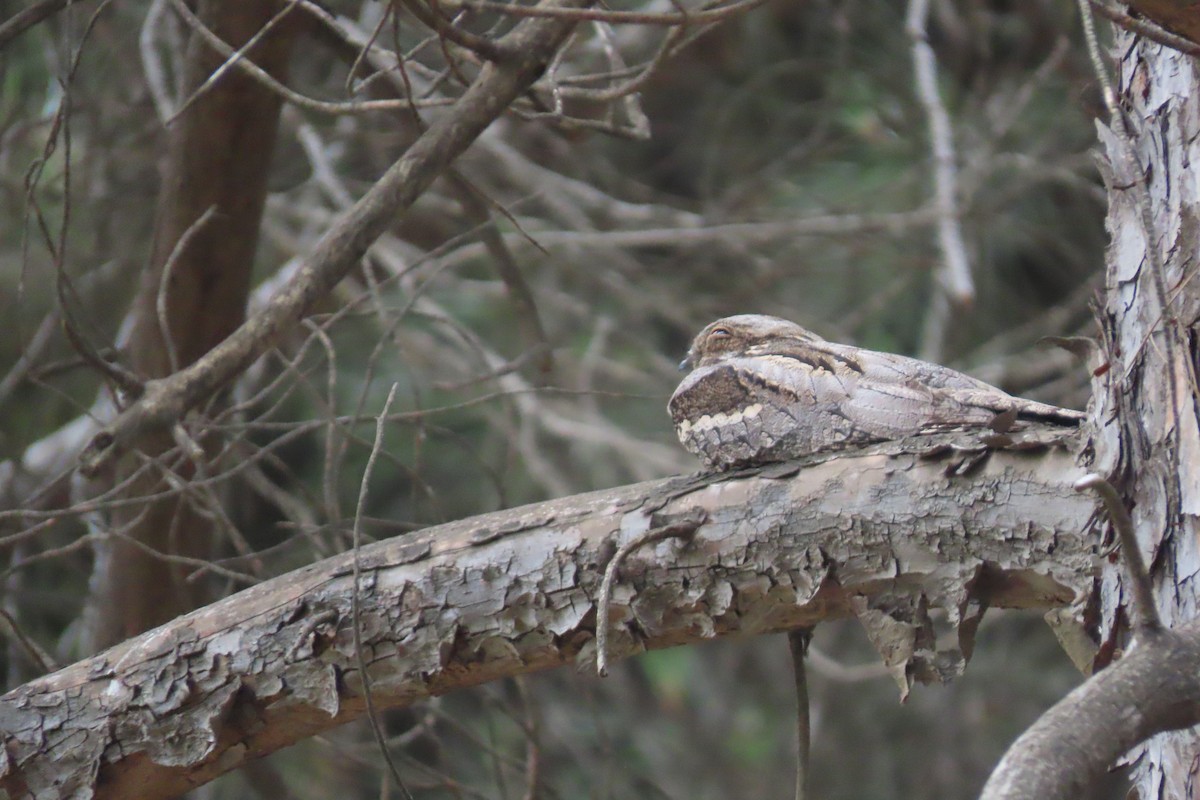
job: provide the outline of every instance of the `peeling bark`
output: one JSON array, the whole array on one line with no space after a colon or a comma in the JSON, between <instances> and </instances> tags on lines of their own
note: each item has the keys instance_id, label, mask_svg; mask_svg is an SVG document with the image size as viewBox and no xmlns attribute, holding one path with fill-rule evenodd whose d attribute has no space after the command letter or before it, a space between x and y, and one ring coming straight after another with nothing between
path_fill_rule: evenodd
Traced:
<instances>
[{"instance_id":1,"label":"peeling bark","mask_svg":"<svg viewBox=\"0 0 1200 800\"><path fill-rule=\"evenodd\" d=\"M1195 619L1200 597L1200 426L1197 405L1197 333L1200 322L1200 284L1194 280L1200 248L1200 189L1193 166L1200 157L1200 78L1195 59L1124 31L1117 31L1114 52L1118 58L1120 104L1129 139L1126 144L1115 121L1097 127L1104 157L1100 165L1109 189L1108 227L1111 233L1102 321L1110 367L1097 383L1095 398L1097 472L1108 477L1125 497L1153 583L1160 614L1166 627L1175 628ZM1194 765L1200 757L1200 743L1194 731L1158 735L1128 754L1134 785L1143 797L1192 797L1197 792ZM1129 648L1126 605L1130 597L1119 566L1113 562L1102 571L1100 591L1101 666ZM1157 20L1185 33L1184 17ZM1193 9L1185 14L1194 30L1200 17ZM1182 3L1144 4L1147 8L1172 5L1182 13Z\"/></svg>"},{"instance_id":2,"label":"peeling bark","mask_svg":"<svg viewBox=\"0 0 1200 800\"><path fill-rule=\"evenodd\" d=\"M605 566L620 545L675 515L704 511L707 520L687 542L669 540L637 550L624 564L611 600L610 658L721 636L777 632L856 613L867 621L893 669L907 681L930 677L969 654L973 624L988 606L1045 609L1081 602L1093 591L1090 527L1094 501L1070 488L1081 475L1068 434L1044 428L1046 442L984 452L978 431L918 438L731 474L668 479L586 494L463 520L364 548L360 553L361 628L375 702L394 707L496 678L594 660L595 603ZM364 712L350 617L353 558L346 553L254 587L9 693L0 700L0 728L7 732L0 768L0 787L15 797L169 797ZM931 619L942 616L957 630L961 654L933 652Z\"/></svg>"}]
</instances>

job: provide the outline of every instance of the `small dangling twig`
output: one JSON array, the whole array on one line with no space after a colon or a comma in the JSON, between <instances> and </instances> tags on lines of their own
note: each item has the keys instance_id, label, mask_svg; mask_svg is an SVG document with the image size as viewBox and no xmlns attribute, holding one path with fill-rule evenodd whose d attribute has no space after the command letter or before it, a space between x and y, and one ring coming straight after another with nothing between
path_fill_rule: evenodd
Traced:
<instances>
[{"instance_id":1,"label":"small dangling twig","mask_svg":"<svg viewBox=\"0 0 1200 800\"><path fill-rule=\"evenodd\" d=\"M707 519L707 512L701 509L694 509L664 524L651 528L620 547L607 566L603 578L597 603L597 619L596 623L597 645L596 665L598 676L607 677L608 655L608 618L612 592L618 570L627 556L642 546L670 538L690 538Z\"/></svg>"}]
</instances>

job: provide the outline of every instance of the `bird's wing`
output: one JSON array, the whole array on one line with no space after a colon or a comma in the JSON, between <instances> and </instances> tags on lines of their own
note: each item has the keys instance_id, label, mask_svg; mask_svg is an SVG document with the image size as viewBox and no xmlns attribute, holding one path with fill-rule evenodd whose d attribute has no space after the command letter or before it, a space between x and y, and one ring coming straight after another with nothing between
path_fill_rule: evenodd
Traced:
<instances>
[{"instance_id":1,"label":"bird's wing","mask_svg":"<svg viewBox=\"0 0 1200 800\"><path fill-rule=\"evenodd\" d=\"M862 368L864 377L876 382L907 385L915 384L937 389L952 389L975 390L1005 394L1002 390L985 382L953 369L911 357L828 342L821 342L810 346L826 351L834 356L855 361Z\"/></svg>"},{"instance_id":2,"label":"bird's wing","mask_svg":"<svg viewBox=\"0 0 1200 800\"><path fill-rule=\"evenodd\" d=\"M1021 418L1041 419L1062 424L1073 424L1085 419L1086 415L1080 412L1014 396L988 383L947 367L905 356L825 342L810 346L827 351L830 355L845 359L853 358L861 368L863 380L859 386L868 385L874 390L886 393L886 386L897 387L899 394L908 398L915 389L919 394L913 398L920 401L920 390L927 390L926 401L931 406L934 425L989 422L988 416L1013 411Z\"/></svg>"}]
</instances>

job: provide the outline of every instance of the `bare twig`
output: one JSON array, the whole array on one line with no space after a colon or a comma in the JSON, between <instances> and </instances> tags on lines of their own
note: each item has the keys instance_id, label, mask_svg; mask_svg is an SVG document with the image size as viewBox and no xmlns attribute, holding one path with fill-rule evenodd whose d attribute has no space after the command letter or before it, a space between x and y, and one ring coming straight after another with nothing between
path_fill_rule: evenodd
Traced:
<instances>
[{"instance_id":1,"label":"bare twig","mask_svg":"<svg viewBox=\"0 0 1200 800\"><path fill-rule=\"evenodd\" d=\"M609 612L613 587L621 565L630 554L643 546L670 538L690 538L707 519L707 512L701 509L693 509L690 513L666 524L651 528L621 546L606 567L597 602L596 635L596 661L597 673L601 678L608 675L608 644Z\"/></svg>"},{"instance_id":2,"label":"bare twig","mask_svg":"<svg viewBox=\"0 0 1200 800\"><path fill-rule=\"evenodd\" d=\"M1105 504L1121 544L1121 556L1124 561L1133 591L1134 607L1134 634L1141 637L1152 637L1161 634L1164 630L1155 602L1149 573L1142 558L1132 519L1120 496L1112 484L1099 475L1091 473L1078 480L1075 485L1077 491L1094 490Z\"/></svg>"},{"instance_id":3,"label":"bare twig","mask_svg":"<svg viewBox=\"0 0 1200 800\"><path fill-rule=\"evenodd\" d=\"M541 796L542 772L542 765L539 716L535 698L533 697L523 676L518 676L514 681L521 699L524 712L521 726L526 738L525 777L526 789L522 800L537 800Z\"/></svg>"},{"instance_id":4,"label":"bare twig","mask_svg":"<svg viewBox=\"0 0 1200 800\"><path fill-rule=\"evenodd\" d=\"M2 405L12 393L30 373L34 365L45 350L58 326L60 315L59 309L53 309L45 316L11 368L0 380L0 405Z\"/></svg>"},{"instance_id":5,"label":"bare twig","mask_svg":"<svg viewBox=\"0 0 1200 800\"><path fill-rule=\"evenodd\" d=\"M232 66L244 63L250 64L246 54L272 30L285 19L296 6L299 0L288 0L286 4L281 8L242 45L234 51L226 53L226 61L211 73L199 87L195 89L165 123L168 124L181 115L218 83ZM196 22L199 29L204 27L196 16ZM220 40L214 35L213 39ZM269 74L261 70L264 75Z\"/></svg>"},{"instance_id":6,"label":"bare twig","mask_svg":"<svg viewBox=\"0 0 1200 800\"><path fill-rule=\"evenodd\" d=\"M955 303L965 306L973 301L975 292L961 230L957 197L955 154L950 119L938 91L936 57L927 37L926 28L930 0L910 0L906 20L906 31L911 40L917 95L927 117L934 169L935 204L938 214L938 236L943 262L938 274L944 290Z\"/></svg>"},{"instance_id":7,"label":"bare twig","mask_svg":"<svg viewBox=\"0 0 1200 800\"><path fill-rule=\"evenodd\" d=\"M912 211L871 214L835 214L779 220L706 224L701 220L679 226L605 231L535 230L531 233L543 247L679 247L734 240L746 243L768 242L796 236L828 236L851 235L871 232L908 233L912 227L936 223L938 216L934 209L921 208ZM474 259L485 253L487 248L480 246L462 248L453 255L455 261ZM522 238L517 234L505 234L506 241Z\"/></svg>"},{"instance_id":8,"label":"bare twig","mask_svg":"<svg viewBox=\"0 0 1200 800\"><path fill-rule=\"evenodd\" d=\"M507 288L517 324L527 342L530 351L535 351L538 370L542 379L537 382L542 384L553 369L552 351L545 332L533 293L505 240L489 213L489 202L478 194L479 190L457 171L453 171L451 177L459 201L471 224L477 228L480 239L491 255L494 268Z\"/></svg>"},{"instance_id":9,"label":"bare twig","mask_svg":"<svg viewBox=\"0 0 1200 800\"><path fill-rule=\"evenodd\" d=\"M795 800L807 800L810 765L811 737L811 722L806 667L805 663L813 632L810 627L787 632L787 637L792 664L796 699L796 720L797 724Z\"/></svg>"},{"instance_id":10,"label":"bare twig","mask_svg":"<svg viewBox=\"0 0 1200 800\"><path fill-rule=\"evenodd\" d=\"M266 304L265 308L187 368L167 378L149 382L144 395L95 437L81 456L81 470L92 476L145 430L169 425L206 399L249 366L355 266L368 247L393 223L396 213L409 207L445 168L498 116L537 80L573 25L559 20L524 21L504 38L518 55L500 65L489 63L459 101L457 111L439 117L314 247L291 280ZM588 0L565 0L582 4Z\"/></svg>"},{"instance_id":11,"label":"bare twig","mask_svg":"<svg viewBox=\"0 0 1200 800\"><path fill-rule=\"evenodd\" d=\"M353 589L351 593L351 614L355 655L360 675L367 717L380 750L398 787L407 800L413 799L392 757L385 738L374 702L363 648L360 615L360 584L361 566L360 555L361 525L367 499L370 480L376 460L381 449L386 421L399 384L393 383L377 421L374 442L363 473L353 525Z\"/></svg>"},{"instance_id":12,"label":"bare twig","mask_svg":"<svg viewBox=\"0 0 1200 800\"><path fill-rule=\"evenodd\" d=\"M59 79L61 97L41 157L27 172L25 181L26 201L34 212L54 262L59 313L69 342L82 359L127 393L135 396L141 391L141 382L135 375L100 356L93 344L79 333L72 315L69 299L74 293L66 268L66 253L71 211L71 135L72 87L84 50L84 44L111 0L103 0L88 21L64 74ZM34 190L51 155L56 151L60 134L63 148L62 161L63 186L61 220L56 245L34 195Z\"/></svg>"},{"instance_id":13,"label":"bare twig","mask_svg":"<svg viewBox=\"0 0 1200 800\"><path fill-rule=\"evenodd\" d=\"M442 16L435 1L426 5L426 0L404 0L404 7L420 21L434 31L441 37L473 52L485 59L492 61L502 61L509 55L500 43L487 37L478 35L457 26Z\"/></svg>"},{"instance_id":14,"label":"bare twig","mask_svg":"<svg viewBox=\"0 0 1200 800\"><path fill-rule=\"evenodd\" d=\"M174 246L163 267L156 295L156 312L161 337L169 359L170 371L174 374L180 367L176 346L170 325L167 303L172 274L175 266L194 238L212 219L216 214L216 205L211 205L184 231Z\"/></svg>"},{"instance_id":15,"label":"bare twig","mask_svg":"<svg viewBox=\"0 0 1200 800\"><path fill-rule=\"evenodd\" d=\"M172 97L167 87L167 81L160 54L155 47L155 33L164 17L166 6L166 0L153 0L147 10L139 32L139 50L149 92L159 119L165 124L173 115L177 99Z\"/></svg>"},{"instance_id":16,"label":"bare twig","mask_svg":"<svg viewBox=\"0 0 1200 800\"><path fill-rule=\"evenodd\" d=\"M1095 11L1120 27L1191 56L1200 56L1200 44L1171 32L1147 19L1134 18L1123 9L1105 0L1089 0Z\"/></svg>"},{"instance_id":17,"label":"bare twig","mask_svg":"<svg viewBox=\"0 0 1200 800\"><path fill-rule=\"evenodd\" d=\"M27 634L16 620L7 610L0 608L0 621L8 637L16 640L29 659L40 672L40 674L47 674L59 668L53 658L31 637Z\"/></svg>"},{"instance_id":18,"label":"bare twig","mask_svg":"<svg viewBox=\"0 0 1200 800\"><path fill-rule=\"evenodd\" d=\"M709 3L697 10L682 10L677 13L651 13L571 8L548 5L528 6L482 0L464 0L463 7L473 10L495 12L518 17L571 19L578 21L587 20L615 24L672 25L701 24L723 20L761 5L767 0L738 0L727 5Z\"/></svg>"},{"instance_id":19,"label":"bare twig","mask_svg":"<svg viewBox=\"0 0 1200 800\"><path fill-rule=\"evenodd\" d=\"M341 102L324 101L302 95L281 83L264 70L246 58L238 58L235 49L206 27L183 0L171 0L173 7L189 27L197 33L217 52L242 71L289 102L312 111L329 114L349 114L372 113L384 110L401 110L413 107L428 107L448 105L456 101L449 99L419 100L412 98L397 100L380 100Z\"/></svg>"},{"instance_id":20,"label":"bare twig","mask_svg":"<svg viewBox=\"0 0 1200 800\"><path fill-rule=\"evenodd\" d=\"M816 647L810 645L807 651L806 664L814 668L814 671L824 679L835 683L856 683L882 679L890 677L887 666L878 660L859 664L846 664L832 658Z\"/></svg>"},{"instance_id":21,"label":"bare twig","mask_svg":"<svg viewBox=\"0 0 1200 800\"><path fill-rule=\"evenodd\" d=\"M10 41L68 5L72 0L36 0L0 24L0 49L4 48Z\"/></svg>"}]
</instances>

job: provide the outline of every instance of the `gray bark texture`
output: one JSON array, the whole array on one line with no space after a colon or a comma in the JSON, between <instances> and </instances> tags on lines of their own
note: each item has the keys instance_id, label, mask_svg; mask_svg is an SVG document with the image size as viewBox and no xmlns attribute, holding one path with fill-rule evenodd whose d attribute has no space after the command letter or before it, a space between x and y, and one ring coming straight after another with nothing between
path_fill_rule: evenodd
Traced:
<instances>
[{"instance_id":1,"label":"gray bark texture","mask_svg":"<svg viewBox=\"0 0 1200 800\"><path fill-rule=\"evenodd\" d=\"M359 552L360 629L375 703L393 707L497 678L570 664L594 665L597 595L606 566L618 548L661 526L686 518L705 521L687 537L666 539L633 551L620 568L608 613L610 659L731 634L760 634L807 626L835 617L857 616L901 685L952 676L969 656L975 627L988 606L1045 609L1084 603L1093 591L1093 497L1071 490L1080 475L1075 436L1058 428L1032 426L1021 434L998 437L985 430L922 437L740 472L653 481L475 517L366 547ZM0 787L15 798L168 797L363 713L362 679L353 647L353 556L343 554L251 588L0 697L0 727L7 735L0 757Z\"/></svg>"},{"instance_id":2,"label":"gray bark texture","mask_svg":"<svg viewBox=\"0 0 1200 800\"><path fill-rule=\"evenodd\" d=\"M1124 142L1117 125L1097 124L1102 147L1102 170L1109 188L1108 226L1111 236L1102 320L1109 369L1100 379L1095 392L1097 472L1108 476L1127 498L1144 558L1149 567L1162 619L1172 629L1196 617L1200 551L1197 524L1200 511L1200 428L1197 423L1196 326L1200 316L1200 285L1194 281L1200 249L1200 186L1192 170L1200 157L1200 82L1194 58L1118 29L1114 47L1119 79L1117 91L1129 136ZM1194 730L1160 734L1127 755L1135 788L1142 797L1185 798L1197 795L1194 765L1200 755ZM1100 589L1102 663L1128 647L1125 603L1129 592L1118 564L1105 566ZM1191 35L1198 32L1195 9L1180 4L1150 3L1144 11L1154 15L1170 5L1186 17L1157 19Z\"/></svg>"},{"instance_id":3,"label":"gray bark texture","mask_svg":"<svg viewBox=\"0 0 1200 800\"><path fill-rule=\"evenodd\" d=\"M1200 795L1196 766L1200 758L1195 726L1200 720L1200 628L1196 621L1200 547L1197 528L1200 500L1200 429L1198 422L1197 325L1200 320L1200 289L1194 282L1200 250L1200 189L1191 168L1200 156L1200 81L1195 58L1158 42L1171 38L1152 28L1143 36L1118 28L1113 46L1119 80L1114 90L1103 87L1110 113L1108 123L1097 123L1102 148L1100 165L1110 196L1107 224L1112 240L1107 256L1104 301L1100 310L1103 362L1094 374L1095 467L1115 485L1112 515L1123 528L1120 559L1110 559L1102 569L1099 586L1100 645L1093 666L1104 670L1064 699L1019 738L993 774L982 796L988 800L1035 797L1053 800L1087 796L1088 787L1115 763L1131 766L1132 797L1183 799ZM1200 14L1192 3L1154 1L1130 4L1141 16L1200 42Z\"/></svg>"}]
</instances>

